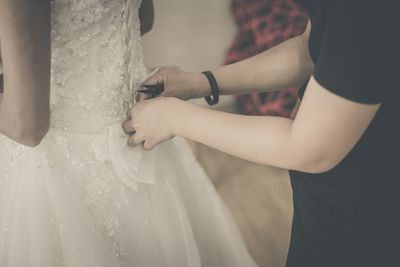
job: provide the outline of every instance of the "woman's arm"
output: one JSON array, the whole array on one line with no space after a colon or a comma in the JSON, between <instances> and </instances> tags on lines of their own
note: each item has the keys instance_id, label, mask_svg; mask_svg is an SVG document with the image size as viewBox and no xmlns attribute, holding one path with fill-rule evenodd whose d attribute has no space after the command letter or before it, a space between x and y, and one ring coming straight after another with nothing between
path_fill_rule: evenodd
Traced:
<instances>
[{"instance_id":1,"label":"woman's arm","mask_svg":"<svg viewBox=\"0 0 400 267\"><path fill-rule=\"evenodd\" d=\"M141 31L141 35L143 35L151 30L153 26L154 20L154 11L153 0L142 0L142 2L139 11L139 17L141 25L140 29Z\"/></svg>"},{"instance_id":2,"label":"woman's arm","mask_svg":"<svg viewBox=\"0 0 400 267\"><path fill-rule=\"evenodd\" d=\"M271 165L283 168L315 173L328 171L337 165L350 151L360 138L377 112L379 105L368 105L352 102L333 94L318 84L315 79L311 80L295 120L276 117L258 117L235 115L202 108L191 105L186 107L185 112L181 111L180 119L176 119L176 134L202 143L241 158L254 162Z\"/></svg>"},{"instance_id":3,"label":"woman's arm","mask_svg":"<svg viewBox=\"0 0 400 267\"><path fill-rule=\"evenodd\" d=\"M150 149L158 143L177 135L199 142L238 157L254 162L295 170L313 173L325 172L336 166L351 150L358 141L370 123L378 109L379 105L369 105L356 103L335 95L321 86L312 77L310 81L298 113L295 120L277 117L265 116L245 116L221 112L204 108L173 98L160 98L141 102L132 108L132 121L124 124L124 129L128 132L137 131L128 141L132 146L144 142L144 149Z\"/></svg>"},{"instance_id":4,"label":"woman's arm","mask_svg":"<svg viewBox=\"0 0 400 267\"><path fill-rule=\"evenodd\" d=\"M286 41L262 53L250 58L237 63L220 67L214 70L213 73L217 81L220 88L221 94L234 95L246 93L287 89L293 86L302 84L309 78L312 73L314 66L309 54L308 45L308 38L310 25L308 25L306 31L301 35ZM209 89L209 85L205 83L206 88Z\"/></svg>"},{"instance_id":5,"label":"woman's arm","mask_svg":"<svg viewBox=\"0 0 400 267\"><path fill-rule=\"evenodd\" d=\"M213 73L218 83L221 94L231 95L259 91L269 91L286 89L295 85L299 85L306 81L312 73L314 66L309 54L308 45L308 38L311 27L309 23L305 32L301 35L286 41L262 53L248 59L229 65L220 67L214 70ZM161 68L158 72L143 83L145 85L160 83L164 84L166 91L161 95L168 97L176 97L186 100L192 98L202 97L210 94L210 89L208 81L202 73L190 73L181 71L175 68Z\"/></svg>"},{"instance_id":6,"label":"woman's arm","mask_svg":"<svg viewBox=\"0 0 400 267\"><path fill-rule=\"evenodd\" d=\"M50 79L50 0L41 1L21 0L0 0L0 35L4 77L4 93L0 105L0 132L22 144L30 146L34 146L39 143L49 128L49 101Z\"/></svg>"}]
</instances>

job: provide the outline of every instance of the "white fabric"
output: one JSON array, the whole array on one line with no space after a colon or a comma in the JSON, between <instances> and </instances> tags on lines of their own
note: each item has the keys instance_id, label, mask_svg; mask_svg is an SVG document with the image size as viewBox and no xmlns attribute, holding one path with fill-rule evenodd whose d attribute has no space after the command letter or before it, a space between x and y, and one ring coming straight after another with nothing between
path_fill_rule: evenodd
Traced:
<instances>
[{"instance_id":1,"label":"white fabric","mask_svg":"<svg viewBox=\"0 0 400 267\"><path fill-rule=\"evenodd\" d=\"M158 151L158 147L150 151L146 151L136 148L127 146L127 140L126 135L123 131L120 123L119 123L110 127L109 146L110 156L114 169L121 180L132 189L136 191L138 187L137 183L142 182L140 183L154 184L156 179L156 171L154 167L156 163Z\"/></svg>"},{"instance_id":2,"label":"white fabric","mask_svg":"<svg viewBox=\"0 0 400 267\"><path fill-rule=\"evenodd\" d=\"M121 125L126 113L123 102L131 100L131 92L147 74L143 64L137 11L140 3L136 0L57 0L52 2L52 82L51 105L52 118L50 131L38 147L28 148L17 144L4 137L0 138L0 267L123 267L251 267L256 265L248 253L232 219L203 170L193 156L184 140L176 139L162 144L152 151L146 152L139 147L126 147L127 136L122 133Z\"/></svg>"}]
</instances>

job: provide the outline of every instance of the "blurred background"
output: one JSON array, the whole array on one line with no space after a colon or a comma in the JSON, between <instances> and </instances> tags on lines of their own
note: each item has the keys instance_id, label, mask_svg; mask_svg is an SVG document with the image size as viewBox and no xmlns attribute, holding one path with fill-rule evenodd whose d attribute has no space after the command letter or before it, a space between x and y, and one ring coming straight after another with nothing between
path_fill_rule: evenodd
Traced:
<instances>
[{"instance_id":1,"label":"blurred background","mask_svg":"<svg viewBox=\"0 0 400 267\"><path fill-rule=\"evenodd\" d=\"M211 70L221 65L235 62L259 53L289 38L302 33L307 22L307 15L296 0L154 0L155 20L152 31L143 37L145 56L145 64L150 67L163 66L177 66L188 71L196 71ZM292 198L288 171L266 166L258 165L235 158L200 144L189 142L196 156L212 180L215 186L236 220L251 253L262 267L284 267L289 242L292 213ZM256 94L233 97L224 96L216 108L223 111L253 115L295 116L298 88L289 88L282 93ZM195 100L196 104L204 105L204 100Z\"/></svg>"}]
</instances>

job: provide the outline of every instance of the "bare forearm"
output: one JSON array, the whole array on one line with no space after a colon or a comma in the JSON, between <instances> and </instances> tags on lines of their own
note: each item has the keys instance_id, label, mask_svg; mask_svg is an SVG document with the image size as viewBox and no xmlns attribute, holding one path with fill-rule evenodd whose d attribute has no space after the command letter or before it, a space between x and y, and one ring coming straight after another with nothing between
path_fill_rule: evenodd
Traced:
<instances>
[{"instance_id":1,"label":"bare forearm","mask_svg":"<svg viewBox=\"0 0 400 267\"><path fill-rule=\"evenodd\" d=\"M202 143L219 150L243 159L258 163L271 165L288 169L301 169L299 157L295 146L291 144L291 132L292 120L284 118L272 117L261 117L236 115L203 108L187 103L181 103L181 114L178 118L174 118L175 129L177 135Z\"/></svg>"},{"instance_id":2,"label":"bare forearm","mask_svg":"<svg viewBox=\"0 0 400 267\"><path fill-rule=\"evenodd\" d=\"M313 68L313 64L309 55L307 43L304 36L298 36L260 54L246 60L233 64L221 67L213 71L219 86L221 94L237 94L258 91L270 91L286 89L292 86L301 84L311 75Z\"/></svg>"},{"instance_id":3,"label":"bare forearm","mask_svg":"<svg viewBox=\"0 0 400 267\"><path fill-rule=\"evenodd\" d=\"M293 86L302 84L310 77L314 69L314 65L309 54L308 43L308 38L311 26L309 25L302 35L286 41L275 47L253 57L239 62L212 70L220 89L220 94L233 95L252 92L271 91L275 91L287 89ZM148 78L143 84L147 85L164 84L165 90L162 95L166 97L175 97L186 100L210 95L210 86L206 77L200 73L192 73L178 70L174 68L161 68L157 73ZM148 99L145 95L141 98Z\"/></svg>"}]
</instances>

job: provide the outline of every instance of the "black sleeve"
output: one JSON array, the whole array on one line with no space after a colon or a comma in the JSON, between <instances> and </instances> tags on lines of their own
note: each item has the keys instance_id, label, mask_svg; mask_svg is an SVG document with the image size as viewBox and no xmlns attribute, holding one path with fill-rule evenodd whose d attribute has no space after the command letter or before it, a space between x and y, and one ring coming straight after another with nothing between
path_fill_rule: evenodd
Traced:
<instances>
[{"instance_id":1,"label":"black sleeve","mask_svg":"<svg viewBox=\"0 0 400 267\"><path fill-rule=\"evenodd\" d=\"M318 58L315 64L314 77L323 87L338 95L350 100L357 102L370 104L382 102L384 97L386 88L385 79L389 65L387 59L382 58L386 53L381 51L385 49L385 42L381 39L386 37L379 28L384 26L384 20L380 14L375 14L373 5L364 2L375 2L373 1L359 1L353 0L343 1L333 1L329 8L327 24L323 35Z\"/></svg>"}]
</instances>

